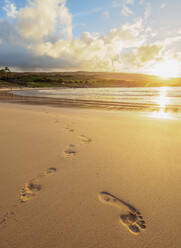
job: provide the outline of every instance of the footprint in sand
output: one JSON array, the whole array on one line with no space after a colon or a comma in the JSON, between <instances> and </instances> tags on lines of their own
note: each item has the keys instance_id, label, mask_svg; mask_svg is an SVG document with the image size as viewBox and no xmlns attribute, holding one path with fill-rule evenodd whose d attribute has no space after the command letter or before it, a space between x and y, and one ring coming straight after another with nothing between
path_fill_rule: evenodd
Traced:
<instances>
[{"instance_id":1,"label":"footprint in sand","mask_svg":"<svg viewBox=\"0 0 181 248\"><path fill-rule=\"evenodd\" d=\"M107 204L120 208L121 209L120 222L132 233L137 235L138 233L139 235L142 230L146 229L146 225L142 215L140 213L137 209L128 203L107 192L103 192L99 193L99 198L102 203Z\"/></svg>"},{"instance_id":2,"label":"footprint in sand","mask_svg":"<svg viewBox=\"0 0 181 248\"><path fill-rule=\"evenodd\" d=\"M70 132L74 132L74 129L67 127L65 127L66 130Z\"/></svg>"},{"instance_id":3,"label":"footprint in sand","mask_svg":"<svg viewBox=\"0 0 181 248\"><path fill-rule=\"evenodd\" d=\"M41 191L42 190L42 186L39 184L35 183L31 181L27 183L26 183L22 189L21 188L20 195L20 202L25 202L29 200L33 197L36 196L37 192Z\"/></svg>"},{"instance_id":4,"label":"footprint in sand","mask_svg":"<svg viewBox=\"0 0 181 248\"><path fill-rule=\"evenodd\" d=\"M77 153L75 149L75 145L71 144L64 150L64 153L65 157L69 158L76 155L76 153Z\"/></svg>"},{"instance_id":5,"label":"footprint in sand","mask_svg":"<svg viewBox=\"0 0 181 248\"><path fill-rule=\"evenodd\" d=\"M14 215L16 213L13 211L12 211L5 213L0 219L0 225L7 224L7 220L9 217Z\"/></svg>"},{"instance_id":6,"label":"footprint in sand","mask_svg":"<svg viewBox=\"0 0 181 248\"><path fill-rule=\"evenodd\" d=\"M51 167L45 170L39 175L34 179L25 184L23 188L20 190L18 198L18 202L23 203L27 202L29 200L35 196L36 196L37 193L42 190L42 184L41 186L38 182L38 179L45 176L52 175L56 172L57 169L55 167ZM12 207L13 211L9 211L4 214L5 215L0 216L0 225L8 224L7 223L8 219L13 216L15 215L15 211L14 211L18 205L17 204Z\"/></svg>"},{"instance_id":7,"label":"footprint in sand","mask_svg":"<svg viewBox=\"0 0 181 248\"><path fill-rule=\"evenodd\" d=\"M83 143L87 143L87 144L93 141L92 140L92 139L84 135L80 135L79 137Z\"/></svg>"},{"instance_id":8,"label":"footprint in sand","mask_svg":"<svg viewBox=\"0 0 181 248\"><path fill-rule=\"evenodd\" d=\"M42 186L38 183L37 179L40 177L54 174L56 172L56 168L52 167L49 168L44 171L36 178L25 184L23 188L21 189L19 198L20 202L26 202L32 198L32 197L36 196L37 193L42 190Z\"/></svg>"},{"instance_id":9,"label":"footprint in sand","mask_svg":"<svg viewBox=\"0 0 181 248\"><path fill-rule=\"evenodd\" d=\"M42 172L40 176L45 176L54 174L56 172L56 168L55 167L51 167Z\"/></svg>"}]
</instances>

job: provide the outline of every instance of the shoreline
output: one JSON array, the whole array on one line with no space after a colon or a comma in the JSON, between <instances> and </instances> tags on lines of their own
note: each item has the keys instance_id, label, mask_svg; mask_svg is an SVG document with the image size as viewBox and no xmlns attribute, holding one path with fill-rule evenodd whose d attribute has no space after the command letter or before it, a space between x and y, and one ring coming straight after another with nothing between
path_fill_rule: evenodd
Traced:
<instances>
[{"instance_id":1,"label":"shoreline","mask_svg":"<svg viewBox=\"0 0 181 248\"><path fill-rule=\"evenodd\" d=\"M96 109L100 109L110 111L110 110L117 111L127 111L134 112L132 111L141 112L158 112L162 110L162 108L157 104L146 104L132 103L118 102L91 100L76 100L70 99L45 97L31 96L26 96L16 95L12 93L13 91L18 90L16 89L12 89L12 90L7 89L5 90L0 90L0 103L13 103L18 104L48 106L56 107L61 108L81 108ZM180 108L176 106L170 106L168 105L164 110L165 113L172 113L172 114L181 112ZM26 90L24 89L18 89L19 90Z\"/></svg>"}]
</instances>

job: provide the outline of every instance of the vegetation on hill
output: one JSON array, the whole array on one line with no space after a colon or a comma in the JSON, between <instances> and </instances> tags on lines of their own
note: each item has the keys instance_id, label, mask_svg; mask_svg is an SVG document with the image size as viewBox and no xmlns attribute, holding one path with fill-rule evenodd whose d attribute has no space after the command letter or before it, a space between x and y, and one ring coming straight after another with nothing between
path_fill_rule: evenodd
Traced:
<instances>
[{"instance_id":1,"label":"vegetation on hill","mask_svg":"<svg viewBox=\"0 0 181 248\"><path fill-rule=\"evenodd\" d=\"M4 67L6 68L0 70L0 87L34 87L32 88L39 87L67 87L71 88L106 87L144 87L167 86L181 86L181 78L167 80L163 80L155 76L145 75L139 74L117 73L111 73L105 72L107 73L89 72L66 72L54 73L56 72L48 73L39 73L31 72L33 73L27 72L25 73L11 72L8 67Z\"/></svg>"}]
</instances>

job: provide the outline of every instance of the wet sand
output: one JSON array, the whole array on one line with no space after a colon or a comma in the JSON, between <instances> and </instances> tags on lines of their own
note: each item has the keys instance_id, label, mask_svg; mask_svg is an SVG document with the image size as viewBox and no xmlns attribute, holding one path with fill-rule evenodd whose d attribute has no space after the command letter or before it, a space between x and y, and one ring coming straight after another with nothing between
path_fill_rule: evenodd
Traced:
<instances>
[{"instance_id":1,"label":"wet sand","mask_svg":"<svg viewBox=\"0 0 181 248\"><path fill-rule=\"evenodd\" d=\"M60 98L45 97L35 96L28 96L18 95L14 94L17 89L12 89L14 90L5 89L7 90L2 89L1 91L0 89L0 103L14 103L18 104L35 105L49 106L61 108L74 108L97 109L105 110L132 111L148 111L146 112L160 111L162 108L159 103L154 103L156 104L151 103L131 102L122 102L108 101L92 100L88 100ZM181 112L181 108L177 105L173 105L173 106L169 104L165 106L164 111L167 112L175 113L179 113ZM23 90L28 91L28 88ZM32 91L32 89L29 89L29 90ZM22 90L23 88L18 90Z\"/></svg>"},{"instance_id":2,"label":"wet sand","mask_svg":"<svg viewBox=\"0 0 181 248\"><path fill-rule=\"evenodd\" d=\"M75 247L115 247L143 248L148 247L170 248L179 247L181 242L180 231L181 222L180 215L181 195L180 197L181 155L180 151L181 143L181 118L166 119L152 118L147 114L132 112L124 112L89 109L67 108L57 108L45 106L0 103L0 155L1 159L0 172L1 185L0 190L1 201L0 206L0 243L2 248L62 247L66 248Z\"/></svg>"}]
</instances>

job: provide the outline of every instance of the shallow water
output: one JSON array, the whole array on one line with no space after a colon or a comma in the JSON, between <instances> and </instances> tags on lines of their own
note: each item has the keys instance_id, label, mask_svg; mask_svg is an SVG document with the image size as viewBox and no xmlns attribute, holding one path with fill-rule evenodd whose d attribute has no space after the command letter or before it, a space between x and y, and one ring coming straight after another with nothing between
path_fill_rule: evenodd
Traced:
<instances>
[{"instance_id":1,"label":"shallow water","mask_svg":"<svg viewBox=\"0 0 181 248\"><path fill-rule=\"evenodd\" d=\"M177 112L181 111L181 87L156 87L152 88L74 88L64 89L60 88L52 89L26 90L20 91L16 91L15 94L23 96L32 96L53 98L60 99L80 100L101 102L105 102L110 105L117 103L121 103L125 106L133 106L133 107L138 105L143 106L153 106L157 107L161 110L165 110L169 109Z\"/></svg>"}]
</instances>

